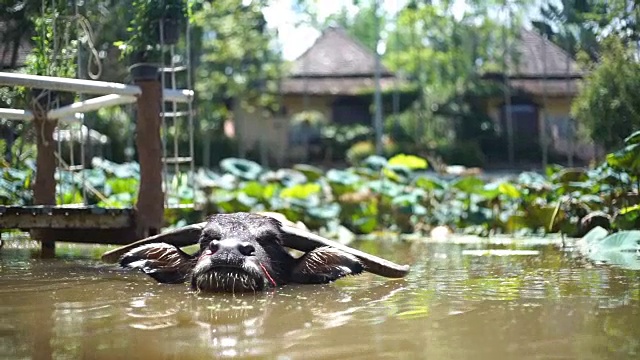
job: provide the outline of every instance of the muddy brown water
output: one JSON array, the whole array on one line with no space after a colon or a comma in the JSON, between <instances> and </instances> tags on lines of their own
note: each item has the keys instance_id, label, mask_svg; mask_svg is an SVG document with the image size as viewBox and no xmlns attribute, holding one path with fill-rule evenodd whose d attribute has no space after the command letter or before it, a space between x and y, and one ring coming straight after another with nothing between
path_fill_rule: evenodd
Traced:
<instances>
[{"instance_id":1,"label":"muddy brown water","mask_svg":"<svg viewBox=\"0 0 640 360\"><path fill-rule=\"evenodd\" d=\"M287 286L259 294L198 296L181 285L158 285L145 275L121 270L91 257L100 250L84 251L59 249L60 256L51 260L39 259L30 248L6 246L0 250L0 359L206 359L231 358L310 359L640 359L640 277L638 272L590 264L579 259L575 253L549 245L528 247L515 255L499 253L489 256L471 252L488 246L479 244L407 243L381 245L368 242L357 247L399 262L413 264L412 272L403 280L385 279L371 274L343 279L328 285Z\"/></svg>"}]
</instances>

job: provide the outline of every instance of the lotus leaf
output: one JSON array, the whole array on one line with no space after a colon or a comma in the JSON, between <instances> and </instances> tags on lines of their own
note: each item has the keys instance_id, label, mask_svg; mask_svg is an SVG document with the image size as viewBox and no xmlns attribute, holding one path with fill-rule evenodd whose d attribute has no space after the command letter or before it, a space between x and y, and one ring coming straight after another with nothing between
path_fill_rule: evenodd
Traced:
<instances>
[{"instance_id":1,"label":"lotus leaf","mask_svg":"<svg viewBox=\"0 0 640 360\"><path fill-rule=\"evenodd\" d=\"M321 188L319 184L310 183L308 184L301 184L292 186L284 189L280 192L280 196L284 198L306 199L314 195L320 194Z\"/></svg>"},{"instance_id":2,"label":"lotus leaf","mask_svg":"<svg viewBox=\"0 0 640 360\"><path fill-rule=\"evenodd\" d=\"M35 172L37 167L36 168L36 163L35 158L29 158L24 161L25 168L33 172Z\"/></svg>"},{"instance_id":3,"label":"lotus leaf","mask_svg":"<svg viewBox=\"0 0 640 360\"><path fill-rule=\"evenodd\" d=\"M217 181L220 177L220 175L208 169L200 168L197 172L195 176L195 180L196 184L199 188L211 188L217 186Z\"/></svg>"},{"instance_id":4,"label":"lotus leaf","mask_svg":"<svg viewBox=\"0 0 640 360\"><path fill-rule=\"evenodd\" d=\"M562 169L554 173L551 177L551 182L563 183L578 182L582 182L588 180L588 175L586 169L572 168L568 168L566 169Z\"/></svg>"},{"instance_id":5,"label":"lotus leaf","mask_svg":"<svg viewBox=\"0 0 640 360\"><path fill-rule=\"evenodd\" d=\"M372 216L363 216L365 217L360 217L353 221L353 231L358 234L368 234L372 232L377 228L378 224L376 217Z\"/></svg>"},{"instance_id":6,"label":"lotus leaf","mask_svg":"<svg viewBox=\"0 0 640 360\"><path fill-rule=\"evenodd\" d=\"M329 183L335 183L345 185L353 185L357 184L360 180L359 176L351 172L346 171L342 170L332 169L327 172L326 176Z\"/></svg>"},{"instance_id":7,"label":"lotus leaf","mask_svg":"<svg viewBox=\"0 0 640 360\"><path fill-rule=\"evenodd\" d=\"M265 185L257 181L248 181L243 184L242 191L247 195L254 198L259 199L264 199L267 186L273 185L271 184Z\"/></svg>"},{"instance_id":8,"label":"lotus leaf","mask_svg":"<svg viewBox=\"0 0 640 360\"><path fill-rule=\"evenodd\" d=\"M308 181L313 182L318 181L323 175L323 171L319 168L311 165L303 164L297 164L293 166L293 169L298 171L305 175L308 180Z\"/></svg>"},{"instance_id":9,"label":"lotus leaf","mask_svg":"<svg viewBox=\"0 0 640 360\"><path fill-rule=\"evenodd\" d=\"M316 196L313 195L306 198L294 198L296 197L285 198L285 204L289 204L289 206L293 206L303 211L310 208L316 207L320 205L320 199Z\"/></svg>"},{"instance_id":10,"label":"lotus leaf","mask_svg":"<svg viewBox=\"0 0 640 360\"><path fill-rule=\"evenodd\" d=\"M626 145L630 145L640 143L640 131L636 131L623 140Z\"/></svg>"},{"instance_id":11,"label":"lotus leaf","mask_svg":"<svg viewBox=\"0 0 640 360\"><path fill-rule=\"evenodd\" d=\"M308 183L308 180L304 173L293 169L279 169L276 173L276 177L284 186L289 187L295 185Z\"/></svg>"},{"instance_id":12,"label":"lotus leaf","mask_svg":"<svg viewBox=\"0 0 640 360\"><path fill-rule=\"evenodd\" d=\"M366 167L356 167L354 168L349 168L348 170L364 178L369 180L374 179L376 179L380 177L380 172L371 169Z\"/></svg>"},{"instance_id":13,"label":"lotus leaf","mask_svg":"<svg viewBox=\"0 0 640 360\"><path fill-rule=\"evenodd\" d=\"M366 168L374 171L377 172L381 171L387 164L388 163L387 159L381 156L377 155L371 155L362 161L362 166L366 167Z\"/></svg>"},{"instance_id":14,"label":"lotus leaf","mask_svg":"<svg viewBox=\"0 0 640 360\"><path fill-rule=\"evenodd\" d=\"M399 183L408 183L411 178L413 174L411 169L405 165L397 164L389 164L383 170L384 175L388 178Z\"/></svg>"},{"instance_id":15,"label":"lotus leaf","mask_svg":"<svg viewBox=\"0 0 640 360\"><path fill-rule=\"evenodd\" d=\"M134 162L118 164L105 159L94 157L92 160L92 164L94 168L98 168L103 170L107 173L113 175L118 178L135 178L139 179L140 173L140 168L138 163Z\"/></svg>"},{"instance_id":16,"label":"lotus leaf","mask_svg":"<svg viewBox=\"0 0 640 360\"><path fill-rule=\"evenodd\" d=\"M418 194L414 193L408 193L393 198L392 203L394 209L400 213L414 214L415 215L423 216L427 214L427 210L424 206L420 204L421 198Z\"/></svg>"},{"instance_id":17,"label":"lotus leaf","mask_svg":"<svg viewBox=\"0 0 640 360\"><path fill-rule=\"evenodd\" d=\"M418 156L402 154L399 154L394 156L388 160L388 165L391 166L399 165L407 168L411 170L426 169L428 165L428 161Z\"/></svg>"},{"instance_id":18,"label":"lotus leaf","mask_svg":"<svg viewBox=\"0 0 640 360\"><path fill-rule=\"evenodd\" d=\"M485 183L480 178L473 176L469 176L467 177L463 177L456 180L451 184L451 188L452 187L467 193L477 193L481 192L484 187Z\"/></svg>"},{"instance_id":19,"label":"lotus leaf","mask_svg":"<svg viewBox=\"0 0 640 360\"><path fill-rule=\"evenodd\" d=\"M413 184L427 191L432 191L436 189L444 189L446 186L442 180L432 177L425 175L420 175L414 179Z\"/></svg>"},{"instance_id":20,"label":"lotus leaf","mask_svg":"<svg viewBox=\"0 0 640 360\"><path fill-rule=\"evenodd\" d=\"M134 194L138 192L139 181L133 178L110 178L106 180L105 189L105 195L124 193Z\"/></svg>"},{"instance_id":21,"label":"lotus leaf","mask_svg":"<svg viewBox=\"0 0 640 360\"><path fill-rule=\"evenodd\" d=\"M95 188L102 188L107 181L107 177L104 171L98 168L88 169L83 170L83 174L80 176L76 176L76 185L82 185L82 181L86 182Z\"/></svg>"},{"instance_id":22,"label":"lotus leaf","mask_svg":"<svg viewBox=\"0 0 640 360\"><path fill-rule=\"evenodd\" d=\"M326 178L333 192L334 196L338 197L346 193L353 192L357 188L360 181L361 181L361 177L354 173L342 170L332 169L326 173Z\"/></svg>"},{"instance_id":23,"label":"lotus leaf","mask_svg":"<svg viewBox=\"0 0 640 360\"><path fill-rule=\"evenodd\" d=\"M257 203L257 199L249 196L241 192L238 193L221 191L215 193L217 194L215 204L221 209L225 212L248 212L252 210L253 206Z\"/></svg>"},{"instance_id":24,"label":"lotus leaf","mask_svg":"<svg viewBox=\"0 0 640 360\"><path fill-rule=\"evenodd\" d=\"M628 230L637 229L640 227L640 203L632 206L626 207L621 209L615 217L615 224L618 229Z\"/></svg>"},{"instance_id":25,"label":"lotus leaf","mask_svg":"<svg viewBox=\"0 0 640 360\"><path fill-rule=\"evenodd\" d=\"M232 191L230 190L234 190L239 186L240 186L238 178L235 175L228 173L221 175L216 181L215 179L216 185L216 187L227 190Z\"/></svg>"},{"instance_id":26,"label":"lotus leaf","mask_svg":"<svg viewBox=\"0 0 640 360\"><path fill-rule=\"evenodd\" d=\"M520 230L529 228L530 224L529 225L528 217L523 212L519 212L515 214L509 216L505 224L505 230L510 233L514 233Z\"/></svg>"},{"instance_id":27,"label":"lotus leaf","mask_svg":"<svg viewBox=\"0 0 640 360\"><path fill-rule=\"evenodd\" d=\"M507 182L501 182L498 188L501 194L508 196L510 198L515 199L520 198L522 194L520 192L515 185L512 184Z\"/></svg>"},{"instance_id":28,"label":"lotus leaf","mask_svg":"<svg viewBox=\"0 0 640 360\"><path fill-rule=\"evenodd\" d=\"M56 197L56 202L59 204L79 204L83 202L83 198L82 193L74 189L74 190L63 192L58 192L63 195L61 200L58 195L58 197Z\"/></svg>"},{"instance_id":29,"label":"lotus leaf","mask_svg":"<svg viewBox=\"0 0 640 360\"><path fill-rule=\"evenodd\" d=\"M582 243L578 248L592 261L615 265L624 268L636 270L640 269L640 230L630 230L617 232L602 238L602 236L607 231L599 227L595 227L582 239Z\"/></svg>"},{"instance_id":30,"label":"lotus leaf","mask_svg":"<svg viewBox=\"0 0 640 360\"><path fill-rule=\"evenodd\" d=\"M332 203L320 206L312 207L307 210L307 214L312 218L326 220L326 221L337 218L341 210L340 204L336 203Z\"/></svg>"},{"instance_id":31,"label":"lotus leaf","mask_svg":"<svg viewBox=\"0 0 640 360\"><path fill-rule=\"evenodd\" d=\"M376 193L392 198L394 198L401 195L404 189L399 185L395 183L389 181L379 180L374 180L366 183L365 187Z\"/></svg>"},{"instance_id":32,"label":"lotus leaf","mask_svg":"<svg viewBox=\"0 0 640 360\"><path fill-rule=\"evenodd\" d=\"M262 166L255 162L250 160L238 158L226 158L221 160L219 165L222 170L226 172L234 175L244 180L257 180L259 176L263 171Z\"/></svg>"},{"instance_id":33,"label":"lotus leaf","mask_svg":"<svg viewBox=\"0 0 640 360\"><path fill-rule=\"evenodd\" d=\"M491 200L495 199L501 195L507 196L512 199L518 199L521 195L520 191L512 184L505 182L494 182L485 184L481 190L478 190L478 194L482 196L486 199Z\"/></svg>"},{"instance_id":34,"label":"lotus leaf","mask_svg":"<svg viewBox=\"0 0 640 360\"><path fill-rule=\"evenodd\" d=\"M640 173L640 143L634 143L626 146L622 149L615 152L607 155L606 160L610 166L637 174Z\"/></svg>"},{"instance_id":35,"label":"lotus leaf","mask_svg":"<svg viewBox=\"0 0 640 360\"><path fill-rule=\"evenodd\" d=\"M193 203L193 202L195 198L195 194L193 188L184 186L177 188L176 196L179 199L181 204L186 204Z\"/></svg>"},{"instance_id":36,"label":"lotus leaf","mask_svg":"<svg viewBox=\"0 0 640 360\"><path fill-rule=\"evenodd\" d=\"M98 206L105 207L122 208L126 208L130 207L134 200L134 196L130 193L126 192L124 193L117 193L112 195L108 197L106 203L102 201L98 203Z\"/></svg>"},{"instance_id":37,"label":"lotus leaf","mask_svg":"<svg viewBox=\"0 0 640 360\"><path fill-rule=\"evenodd\" d=\"M25 179L29 176L29 172L24 170L11 168L2 168L3 174L2 178L14 182L19 181L25 181Z\"/></svg>"},{"instance_id":38,"label":"lotus leaf","mask_svg":"<svg viewBox=\"0 0 640 360\"><path fill-rule=\"evenodd\" d=\"M534 172L522 172L518 177L517 182L524 186L526 186L537 191L542 191L545 189L550 187L550 185L546 178L542 175Z\"/></svg>"}]
</instances>

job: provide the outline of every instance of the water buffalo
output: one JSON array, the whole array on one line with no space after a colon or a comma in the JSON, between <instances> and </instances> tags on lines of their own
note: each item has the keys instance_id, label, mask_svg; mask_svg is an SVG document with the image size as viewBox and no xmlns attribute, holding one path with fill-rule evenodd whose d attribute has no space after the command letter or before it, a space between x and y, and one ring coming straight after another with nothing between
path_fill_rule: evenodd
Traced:
<instances>
[{"instance_id":1,"label":"water buffalo","mask_svg":"<svg viewBox=\"0 0 640 360\"><path fill-rule=\"evenodd\" d=\"M144 239L104 254L103 259L109 261L118 260L121 266L141 270L160 283L176 283L189 282L192 289L199 292L254 292L290 283L309 284L327 283L348 275L356 275L366 271L390 278L404 277L409 271L409 265L402 266L324 238L292 224L282 222L274 217L260 214L239 212L211 215L206 222L190 225ZM193 254L184 253L179 247L198 243L199 249ZM297 258L291 255L286 248L300 250L305 253Z\"/></svg>"}]
</instances>

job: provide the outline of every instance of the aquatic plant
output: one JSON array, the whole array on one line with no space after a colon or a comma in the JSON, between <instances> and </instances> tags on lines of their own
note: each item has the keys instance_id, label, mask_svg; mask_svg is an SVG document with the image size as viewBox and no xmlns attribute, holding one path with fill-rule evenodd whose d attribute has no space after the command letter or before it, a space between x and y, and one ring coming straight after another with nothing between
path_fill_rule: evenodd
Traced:
<instances>
[{"instance_id":1,"label":"aquatic plant","mask_svg":"<svg viewBox=\"0 0 640 360\"><path fill-rule=\"evenodd\" d=\"M402 154L389 158L372 154L350 167L325 171L310 165L298 164L288 168L272 170L250 160L233 158L223 159L216 170L200 168L192 177L188 173L170 174L171 184L168 201L171 205L197 203L207 212L261 211L268 210L281 212L293 221L304 221L310 228L330 231L345 228L356 234L368 234L379 231L406 233L426 233L437 226L446 226L456 231L484 235L501 233L528 234L562 233L579 238L598 225L607 227L614 231L637 229L640 225L640 197L638 193L640 171L640 131L628 137L623 148L608 155L603 163L593 168L568 168L550 165L544 173L526 172L509 177L491 179L478 175L443 176L429 170L427 161L417 156ZM137 197L140 165L133 163L118 164L102 159L93 159L92 168L72 173L65 171L57 172L61 203L79 202L82 198L83 183L89 204L111 207L130 207ZM4 204L31 204L30 188L34 167L31 161L31 165L18 169L5 168L0 170L0 201ZM167 210L167 220L170 225L197 217L191 210Z\"/></svg>"}]
</instances>

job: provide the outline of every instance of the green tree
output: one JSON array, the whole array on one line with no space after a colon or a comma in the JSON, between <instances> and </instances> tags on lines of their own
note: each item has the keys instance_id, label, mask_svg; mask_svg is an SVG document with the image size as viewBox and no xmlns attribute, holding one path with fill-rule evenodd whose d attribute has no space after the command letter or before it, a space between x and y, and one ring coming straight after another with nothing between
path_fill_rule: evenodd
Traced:
<instances>
[{"instance_id":1,"label":"green tree","mask_svg":"<svg viewBox=\"0 0 640 360\"><path fill-rule=\"evenodd\" d=\"M254 1L246 5L240 0L203 2L200 10L195 12L194 19L195 24L203 34L202 42L199 48L198 61L195 77L195 88L198 99L199 123L201 128L198 133L203 137L202 142L209 142L216 133L215 141L225 142L225 138L221 136L223 120L229 115L229 107L231 100L235 101L234 105L241 106L250 111L264 112L273 112L278 110L279 102L279 79L282 72L281 65L281 55L274 43L277 36L276 32L268 27L261 10L269 4L266 0Z\"/></svg>"},{"instance_id":2,"label":"green tree","mask_svg":"<svg viewBox=\"0 0 640 360\"><path fill-rule=\"evenodd\" d=\"M608 149L612 149L621 145L624 138L634 131L640 129L640 104L637 100L637 96L640 92L640 65L631 51L624 46L623 40L616 36L610 36L602 44L603 49L600 63L596 65L588 76L582 90L574 102L572 112L575 118L584 124L593 140L603 145Z\"/></svg>"},{"instance_id":3,"label":"green tree","mask_svg":"<svg viewBox=\"0 0 640 360\"><path fill-rule=\"evenodd\" d=\"M622 39L624 44L628 45L637 43L640 39L640 7L637 6L640 2L636 0L612 0L608 1L594 0L562 0L556 3L547 2L540 7L542 18L531 23L542 33L547 35L551 40L574 56L581 52L587 53L591 61L597 61L600 51L600 41L604 36L615 35Z\"/></svg>"},{"instance_id":4,"label":"green tree","mask_svg":"<svg viewBox=\"0 0 640 360\"><path fill-rule=\"evenodd\" d=\"M501 71L505 49L503 39L506 35L509 42L513 42L522 19L524 5L517 2L511 4L512 19L510 23L490 15L502 10L502 5L499 1L489 2L469 2L470 9L461 16L453 13L453 1L432 2L421 2L413 1L402 9L395 20L396 28L388 37L384 62L392 70L406 73L422 90L422 96L415 109L417 116L405 116L405 126L416 128L420 134L420 122L426 123L427 137L433 139L446 139L456 121L452 121L453 113L459 113L467 105L464 94L471 91L477 85L480 72L488 70ZM419 124L409 124L413 121Z\"/></svg>"},{"instance_id":5,"label":"green tree","mask_svg":"<svg viewBox=\"0 0 640 360\"><path fill-rule=\"evenodd\" d=\"M329 16L324 22L324 27L335 25L345 28L348 34L359 41L370 50L375 51L376 49L379 34L375 33L376 26L380 26L380 29L384 29L388 20L388 17L381 8L376 9L374 1L360 1L359 3L361 6L358 12L353 17L349 17L345 7L339 13ZM380 17L380 23L376 25L376 16Z\"/></svg>"}]
</instances>

